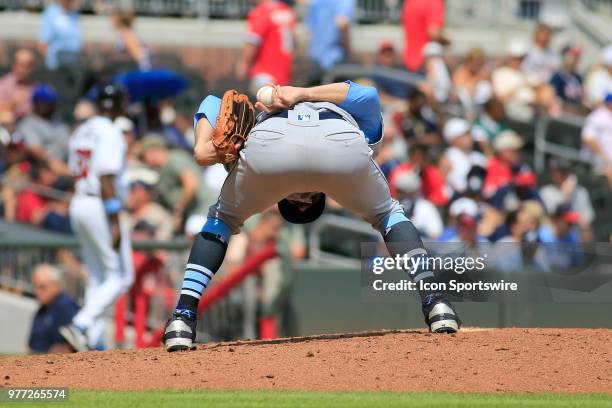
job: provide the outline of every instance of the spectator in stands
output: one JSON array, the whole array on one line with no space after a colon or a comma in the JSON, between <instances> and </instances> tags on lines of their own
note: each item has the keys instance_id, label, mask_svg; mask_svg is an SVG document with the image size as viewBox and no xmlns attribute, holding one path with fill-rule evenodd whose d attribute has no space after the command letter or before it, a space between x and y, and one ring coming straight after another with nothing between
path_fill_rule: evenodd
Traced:
<instances>
[{"instance_id":1,"label":"spectator in stands","mask_svg":"<svg viewBox=\"0 0 612 408\"><path fill-rule=\"evenodd\" d=\"M70 179L63 177L58 177L56 173L50 168L48 163L44 162L37 162L32 165L30 169L32 184L19 193L17 197L17 206L16 219L20 222L27 223L53 231L63 233L71 233L72 231L68 215L68 202L65 198L71 187Z\"/></svg>"},{"instance_id":2,"label":"spectator in stands","mask_svg":"<svg viewBox=\"0 0 612 408\"><path fill-rule=\"evenodd\" d=\"M447 181L452 188L457 193L463 193L467 187L467 176L471 168L476 165L482 167L486 166L486 157L480 153L473 150L473 142L471 132L471 124L464 119L456 118L451 118L446 122L443 133L445 141L450 145L445 152L451 166L450 171L447 175Z\"/></svg>"},{"instance_id":3,"label":"spectator in stands","mask_svg":"<svg viewBox=\"0 0 612 408\"><path fill-rule=\"evenodd\" d=\"M31 352L38 353L67 353L72 351L59 333L59 328L69 323L78 311L77 303L63 289L61 272L52 265L40 264L33 270L32 283L34 294L40 306L33 319L28 345Z\"/></svg>"},{"instance_id":4,"label":"spectator in stands","mask_svg":"<svg viewBox=\"0 0 612 408\"><path fill-rule=\"evenodd\" d=\"M538 24L534 32L533 42L522 63L522 69L529 74L536 74L541 82L548 82L560 66L561 60L558 52L552 49L550 45L552 34L552 30L547 24Z\"/></svg>"},{"instance_id":5,"label":"spectator in stands","mask_svg":"<svg viewBox=\"0 0 612 408\"><path fill-rule=\"evenodd\" d=\"M438 154L432 153L433 149L423 144L417 144L410 147L409 152L409 161L398 165L387 175L392 195L396 198L398 193L395 187L395 181L396 177L407 171L414 171L420 175L421 183L420 189L423 197L438 207L446 205L450 199L450 192L445 180L445 175L439 167L441 159Z\"/></svg>"},{"instance_id":6,"label":"spectator in stands","mask_svg":"<svg viewBox=\"0 0 612 408\"><path fill-rule=\"evenodd\" d=\"M315 85L320 84L324 73L340 62L350 60L352 56L352 51L350 37L350 28L355 16L355 0L338 0L334 1L322 0L310 0L307 8L305 22L309 35L309 52L310 62L309 85Z\"/></svg>"},{"instance_id":7,"label":"spectator in stands","mask_svg":"<svg viewBox=\"0 0 612 408\"><path fill-rule=\"evenodd\" d=\"M188 217L202 214L214 200L202 185L201 178L201 171L189 154L184 151L175 149L168 149L163 139L155 136L148 136L142 141L141 154L143 163L159 172L159 179L157 186L159 203L172 212L174 231L181 232Z\"/></svg>"},{"instance_id":8,"label":"spectator in stands","mask_svg":"<svg viewBox=\"0 0 612 408\"><path fill-rule=\"evenodd\" d=\"M603 49L601 53L601 62L602 66L590 73L587 78L585 87L587 100L590 108L596 109L604 100L607 94L612 92L612 43Z\"/></svg>"},{"instance_id":9,"label":"spectator in stands","mask_svg":"<svg viewBox=\"0 0 612 408\"><path fill-rule=\"evenodd\" d=\"M405 109L405 97L413 88L405 83L389 77L381 75L375 72L372 78L380 96L382 105L389 111L396 110L401 110ZM375 64L376 68L391 69L403 69L400 59L395 47L391 41L383 41L379 46L376 56Z\"/></svg>"},{"instance_id":10,"label":"spectator in stands","mask_svg":"<svg viewBox=\"0 0 612 408\"><path fill-rule=\"evenodd\" d=\"M46 67L53 70L61 66L74 65L79 62L82 45L82 35L79 20L79 14L75 4L75 0L59 0L46 7L42 15L41 25L38 37L38 50L45 58Z\"/></svg>"},{"instance_id":11,"label":"spectator in stands","mask_svg":"<svg viewBox=\"0 0 612 408\"><path fill-rule=\"evenodd\" d=\"M70 135L70 130L68 126L54 118L58 100L58 94L52 86L44 84L36 87L32 96L33 112L22 120L17 127L16 132L22 138L30 153L37 160L48 163L49 167L57 174L68 175L69 171L67 164L68 142Z\"/></svg>"},{"instance_id":12,"label":"spectator in stands","mask_svg":"<svg viewBox=\"0 0 612 408\"><path fill-rule=\"evenodd\" d=\"M580 243L580 235L577 227L580 221L580 213L572 210L568 205L562 204L556 210L551 219L550 223L546 223L541 225L538 231L538 239L541 244L538 259L539 263L544 269L566 268L580 265L584 259L584 254L577 245Z\"/></svg>"},{"instance_id":13,"label":"spectator in stands","mask_svg":"<svg viewBox=\"0 0 612 408\"><path fill-rule=\"evenodd\" d=\"M552 159L548 166L549 173L552 183L541 187L539 194L542 200L548 213L553 214L558 207L563 204L569 205L572 210L580 213L580 224L584 241L588 241L591 235L591 225L595 216L594 210L587 189L578 184L578 180L572 169L571 163L562 159Z\"/></svg>"},{"instance_id":14,"label":"spectator in stands","mask_svg":"<svg viewBox=\"0 0 612 408\"><path fill-rule=\"evenodd\" d=\"M159 176L156 172L146 168L141 167L128 170L128 175L130 190L126 201L126 205L129 210L131 230L135 233L146 232L145 239L154 239L160 241L166 241L172 238L174 229L172 217L168 211L159 204L154 202L155 188L159 180Z\"/></svg>"},{"instance_id":15,"label":"spectator in stands","mask_svg":"<svg viewBox=\"0 0 612 408\"><path fill-rule=\"evenodd\" d=\"M454 71L452 79L456 94L464 107L470 112L474 111L476 106L482 104L491 97L492 92L490 78L490 73L486 67L486 56L483 50L479 48L472 48L466 55L461 65Z\"/></svg>"},{"instance_id":16,"label":"spectator in stands","mask_svg":"<svg viewBox=\"0 0 612 408\"><path fill-rule=\"evenodd\" d=\"M247 27L247 38L242 50L242 54L235 73L239 79L249 78L251 91L254 95L260 87L270 83L283 85L291 83L294 46L295 14L293 10L284 3L276 0L256 0L256 7L251 10L248 16Z\"/></svg>"},{"instance_id":17,"label":"spectator in stands","mask_svg":"<svg viewBox=\"0 0 612 408\"><path fill-rule=\"evenodd\" d=\"M163 138L169 148L179 148L191 152L193 147L186 139L184 134L175 126L175 121L177 116L173 105L167 100L162 103L145 103L145 109L147 117L147 132L157 134Z\"/></svg>"},{"instance_id":18,"label":"spectator in stands","mask_svg":"<svg viewBox=\"0 0 612 408\"><path fill-rule=\"evenodd\" d=\"M28 49L23 48L16 51L15 53L11 72L5 75L0 78L0 112L6 110L10 111L17 120L29 114L32 109L31 99L33 90L35 85L32 77L35 66L35 60L34 53Z\"/></svg>"},{"instance_id":19,"label":"spectator in stands","mask_svg":"<svg viewBox=\"0 0 612 408\"><path fill-rule=\"evenodd\" d=\"M484 198L492 198L501 188L506 187L512 183L517 172L519 171L522 160L521 150L524 144L522 138L512 130L505 130L498 135L493 143L493 147L496 155L490 159L487 168L487 174L485 178L483 192Z\"/></svg>"},{"instance_id":20,"label":"spectator in stands","mask_svg":"<svg viewBox=\"0 0 612 408\"><path fill-rule=\"evenodd\" d=\"M425 144L431 146L439 145L441 141L436 122L436 118L432 108L428 104L427 96L422 91L417 89L412 92L408 97L408 109L404 115L397 115L396 119L404 137L409 145L420 144Z\"/></svg>"},{"instance_id":21,"label":"spectator in stands","mask_svg":"<svg viewBox=\"0 0 612 408\"><path fill-rule=\"evenodd\" d=\"M443 32L445 9L444 0L406 0L403 7L402 14L402 20L405 41L404 46L404 64L409 71L416 72L422 69L424 58L423 49L427 43L433 41L446 45L448 41Z\"/></svg>"},{"instance_id":22,"label":"spectator in stands","mask_svg":"<svg viewBox=\"0 0 612 408\"><path fill-rule=\"evenodd\" d=\"M477 144L481 151L488 157L493 156L492 144L497 136L502 132L508 128L505 122L505 112L503 104L497 98L493 97L484 103L482 112L477 117L473 124L472 131L473 139Z\"/></svg>"},{"instance_id":23,"label":"spectator in stands","mask_svg":"<svg viewBox=\"0 0 612 408\"><path fill-rule=\"evenodd\" d=\"M595 164L598 170L602 172L608 179L609 183L612 184L612 90L605 98L603 104L587 116L582 131L582 144L591 155L596 162Z\"/></svg>"},{"instance_id":24,"label":"spectator in stands","mask_svg":"<svg viewBox=\"0 0 612 408\"><path fill-rule=\"evenodd\" d=\"M562 49L562 64L560 69L555 72L550 80L550 83L554 89L557 97L565 104L576 107L583 104L582 76L577 71L577 66L582 50L576 45L568 45Z\"/></svg>"},{"instance_id":25,"label":"spectator in stands","mask_svg":"<svg viewBox=\"0 0 612 408\"><path fill-rule=\"evenodd\" d=\"M427 94L430 99L436 103L443 103L447 101L452 87L451 79L448 68L443 57L443 47L440 43L434 42L428 42L423 49L423 54L425 58L424 71L425 69L425 81L419 85L420 89Z\"/></svg>"},{"instance_id":26,"label":"spectator in stands","mask_svg":"<svg viewBox=\"0 0 612 408\"><path fill-rule=\"evenodd\" d=\"M524 45L520 42L515 40L509 44L507 57L504 65L494 70L492 74L492 83L494 95L503 103L509 115L518 119L531 120L533 116L533 113L529 106L535 103L536 99L535 91L530 84L524 71L520 70L526 51Z\"/></svg>"},{"instance_id":27,"label":"spectator in stands","mask_svg":"<svg viewBox=\"0 0 612 408\"><path fill-rule=\"evenodd\" d=\"M414 224L425 239L435 239L439 237L443 230L443 224L439 213L435 205L423 197L421 191L421 179L415 169L404 171L394 177L394 189L397 193L397 200L402 204L405 214Z\"/></svg>"},{"instance_id":28,"label":"spectator in stands","mask_svg":"<svg viewBox=\"0 0 612 408\"><path fill-rule=\"evenodd\" d=\"M127 10L114 10L111 14L111 20L114 27L120 38L119 48L126 51L129 56L137 63L139 69L143 71L151 70L152 65L150 49L143 44L137 36L133 29L134 13Z\"/></svg>"},{"instance_id":29,"label":"spectator in stands","mask_svg":"<svg viewBox=\"0 0 612 408\"><path fill-rule=\"evenodd\" d=\"M523 255L523 244L526 235L529 231L531 226L531 221L528 213L522 209L518 209L508 213L505 221L508 234L500 239L495 243L495 254L494 258L489 260L490 266L501 271L512 272L520 272L524 266Z\"/></svg>"}]
</instances>

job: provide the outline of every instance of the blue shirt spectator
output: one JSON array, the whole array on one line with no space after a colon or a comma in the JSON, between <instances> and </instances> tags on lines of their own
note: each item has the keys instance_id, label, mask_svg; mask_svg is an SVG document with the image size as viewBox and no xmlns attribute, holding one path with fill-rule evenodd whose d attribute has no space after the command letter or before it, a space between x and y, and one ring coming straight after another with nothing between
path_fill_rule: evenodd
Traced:
<instances>
[{"instance_id":1,"label":"blue shirt spectator","mask_svg":"<svg viewBox=\"0 0 612 408\"><path fill-rule=\"evenodd\" d=\"M310 34L309 52L311 59L317 62L323 70L327 70L331 68L336 64L349 57L348 42L348 29L354 17L355 0L337 0L333 1L325 0L311 0L309 5L305 22Z\"/></svg>"},{"instance_id":2,"label":"blue shirt spectator","mask_svg":"<svg viewBox=\"0 0 612 408\"><path fill-rule=\"evenodd\" d=\"M78 311L78 307L76 303L69 295L62 291L61 275L58 269L48 264L41 264L36 267L33 273L32 283L35 296L41 306L34 317L28 344L31 351L38 353L69 351L64 340L59 333L59 328L70 323Z\"/></svg>"},{"instance_id":3,"label":"blue shirt spectator","mask_svg":"<svg viewBox=\"0 0 612 408\"><path fill-rule=\"evenodd\" d=\"M42 15L42 20L38 40L44 52L46 66L50 69L57 69L59 66L76 62L78 55L82 48L82 35L79 23L79 16L77 11L72 9L73 0L62 0L57 4L52 4L47 7Z\"/></svg>"}]
</instances>

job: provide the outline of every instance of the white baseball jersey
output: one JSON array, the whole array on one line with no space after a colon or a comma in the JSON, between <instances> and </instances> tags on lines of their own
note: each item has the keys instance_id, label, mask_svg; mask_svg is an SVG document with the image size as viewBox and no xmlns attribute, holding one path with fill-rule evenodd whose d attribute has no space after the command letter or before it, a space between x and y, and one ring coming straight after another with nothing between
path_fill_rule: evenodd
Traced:
<instances>
[{"instance_id":1,"label":"white baseball jersey","mask_svg":"<svg viewBox=\"0 0 612 408\"><path fill-rule=\"evenodd\" d=\"M126 162L127 147L122 134L109 118L101 116L95 116L77 128L71 138L69 146L69 164L71 172L77 179L75 185L75 195L81 195L100 196L100 176L107 175L115 175L116 193L119 198L124 198L127 191Z\"/></svg>"}]
</instances>

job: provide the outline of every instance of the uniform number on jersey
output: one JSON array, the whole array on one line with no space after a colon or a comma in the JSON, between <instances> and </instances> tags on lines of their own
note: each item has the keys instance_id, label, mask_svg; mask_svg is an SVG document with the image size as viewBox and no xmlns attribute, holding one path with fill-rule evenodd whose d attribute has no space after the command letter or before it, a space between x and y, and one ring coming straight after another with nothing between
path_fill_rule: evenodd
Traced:
<instances>
[{"instance_id":1,"label":"uniform number on jersey","mask_svg":"<svg viewBox=\"0 0 612 408\"><path fill-rule=\"evenodd\" d=\"M87 149L76 149L77 161L77 165L78 169L77 176L79 178L85 178L88 176L91 163L91 158L92 154L91 150Z\"/></svg>"}]
</instances>

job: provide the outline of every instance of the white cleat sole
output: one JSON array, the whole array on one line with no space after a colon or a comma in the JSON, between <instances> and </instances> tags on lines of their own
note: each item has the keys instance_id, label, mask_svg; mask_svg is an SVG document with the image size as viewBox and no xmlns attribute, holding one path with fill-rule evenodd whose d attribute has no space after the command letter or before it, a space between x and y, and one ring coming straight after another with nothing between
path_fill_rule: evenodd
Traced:
<instances>
[{"instance_id":1,"label":"white cleat sole","mask_svg":"<svg viewBox=\"0 0 612 408\"><path fill-rule=\"evenodd\" d=\"M454 333L458 332L459 328L457 321L452 319L446 319L431 323L430 330L433 333Z\"/></svg>"},{"instance_id":2,"label":"white cleat sole","mask_svg":"<svg viewBox=\"0 0 612 408\"><path fill-rule=\"evenodd\" d=\"M77 333L68 327L64 326L59 328L59 333L74 350L76 352L81 352L88 351L89 349L86 344L86 340L82 334L83 338L79 338Z\"/></svg>"},{"instance_id":3,"label":"white cleat sole","mask_svg":"<svg viewBox=\"0 0 612 408\"><path fill-rule=\"evenodd\" d=\"M191 350L196 349L195 344L190 339L180 338L175 338L173 339L168 339L165 343L166 350L169 352L180 351Z\"/></svg>"}]
</instances>

